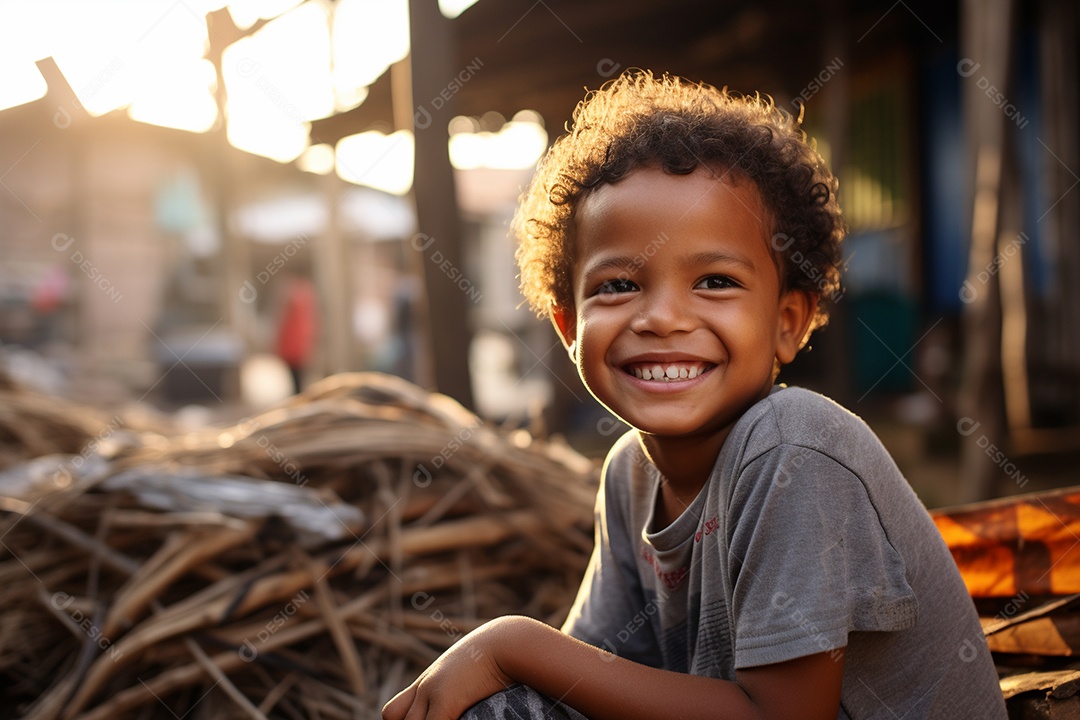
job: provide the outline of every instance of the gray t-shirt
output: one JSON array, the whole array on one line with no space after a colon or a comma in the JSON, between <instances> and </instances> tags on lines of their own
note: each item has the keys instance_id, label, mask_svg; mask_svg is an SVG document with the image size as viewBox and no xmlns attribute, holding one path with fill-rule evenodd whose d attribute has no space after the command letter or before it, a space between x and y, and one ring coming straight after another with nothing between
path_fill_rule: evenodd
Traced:
<instances>
[{"instance_id":1,"label":"gray t-shirt","mask_svg":"<svg viewBox=\"0 0 1080 720\"><path fill-rule=\"evenodd\" d=\"M845 648L840 718L925 718L993 720L1006 717L1003 699L972 601L936 526L875 435L860 419L827 398L806 390L779 386L740 417L723 446L707 484L687 510L669 527L656 528L653 516L661 475L643 453L635 430L620 439L608 456L597 501L596 544L586 576L563 630L581 640L641 663L676 671L733 680L737 670Z\"/></svg>"}]
</instances>

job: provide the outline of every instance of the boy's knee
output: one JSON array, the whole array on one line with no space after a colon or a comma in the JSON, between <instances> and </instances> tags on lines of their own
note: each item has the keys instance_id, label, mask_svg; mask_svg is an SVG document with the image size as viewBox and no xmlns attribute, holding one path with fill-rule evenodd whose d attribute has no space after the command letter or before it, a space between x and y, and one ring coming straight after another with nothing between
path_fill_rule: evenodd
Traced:
<instances>
[{"instance_id":1,"label":"boy's knee","mask_svg":"<svg viewBox=\"0 0 1080 720\"><path fill-rule=\"evenodd\" d=\"M527 686L516 684L474 705L461 716L461 720L586 720L582 715L571 708Z\"/></svg>"}]
</instances>

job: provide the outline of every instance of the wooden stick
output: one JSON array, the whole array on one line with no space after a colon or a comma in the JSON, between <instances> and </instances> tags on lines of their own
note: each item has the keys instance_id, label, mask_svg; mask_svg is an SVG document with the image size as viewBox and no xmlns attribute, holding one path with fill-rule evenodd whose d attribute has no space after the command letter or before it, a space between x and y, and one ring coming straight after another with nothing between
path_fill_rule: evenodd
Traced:
<instances>
[{"instance_id":1,"label":"wooden stick","mask_svg":"<svg viewBox=\"0 0 1080 720\"><path fill-rule=\"evenodd\" d=\"M100 557L101 561L109 567L126 575L130 575L136 572L139 566L136 562L102 542L70 524L48 513L36 513L27 516L32 522L74 546L93 555Z\"/></svg>"},{"instance_id":2,"label":"wooden stick","mask_svg":"<svg viewBox=\"0 0 1080 720\"><path fill-rule=\"evenodd\" d=\"M209 658L199 645L189 636L184 639L184 643L201 667L215 680L216 686L220 686L225 692L248 716L258 720L268 720L261 710L253 705L248 698L241 693L222 670Z\"/></svg>"},{"instance_id":3,"label":"wooden stick","mask_svg":"<svg viewBox=\"0 0 1080 720\"><path fill-rule=\"evenodd\" d=\"M207 675L205 670L197 661L183 666L165 671L148 681L142 681L111 696L109 700L83 715L76 715L83 708L72 703L66 709L64 717L70 719L77 716L80 720L111 720L146 703L196 683ZM278 632L262 646L268 650L281 645L290 644L324 631L325 625L320 621L314 620ZM243 665L244 661L239 653L231 651L213 656L213 663L223 672L229 672Z\"/></svg>"},{"instance_id":4,"label":"wooden stick","mask_svg":"<svg viewBox=\"0 0 1080 720\"><path fill-rule=\"evenodd\" d=\"M314 587L315 597L324 620L341 657L349 684L356 695L361 696L367 691L360 659L352 639L334 601L332 592L326 579L329 569L325 564L310 561L311 575L315 578Z\"/></svg>"},{"instance_id":5,"label":"wooden stick","mask_svg":"<svg viewBox=\"0 0 1080 720\"><path fill-rule=\"evenodd\" d=\"M298 679L298 675L294 672L289 672L281 681L275 685L259 704L258 709L264 713L268 712L274 708L278 702L296 683Z\"/></svg>"},{"instance_id":6,"label":"wooden stick","mask_svg":"<svg viewBox=\"0 0 1080 720\"><path fill-rule=\"evenodd\" d=\"M128 623L154 599L160 596L162 589L194 567L231 548L249 542L255 533L254 524L246 523L242 529L222 528L217 531L208 533L201 531L190 532L163 546L160 552L137 572L120 591L105 623L103 634L110 637L122 625Z\"/></svg>"}]
</instances>

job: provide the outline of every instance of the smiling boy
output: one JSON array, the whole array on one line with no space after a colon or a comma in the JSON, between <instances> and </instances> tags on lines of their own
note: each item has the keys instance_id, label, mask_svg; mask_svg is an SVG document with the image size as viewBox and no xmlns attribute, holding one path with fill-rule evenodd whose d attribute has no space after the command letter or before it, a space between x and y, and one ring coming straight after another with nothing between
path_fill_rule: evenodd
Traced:
<instances>
[{"instance_id":1,"label":"smiling boy","mask_svg":"<svg viewBox=\"0 0 1080 720\"><path fill-rule=\"evenodd\" d=\"M928 515L876 437L858 418L819 394L775 385L777 375L828 317L824 301L838 290L842 225L833 177L792 118L766 101L640 72L621 76L579 105L571 133L559 139L541 164L516 218L523 292L537 310L549 315L590 393L633 428L609 452L597 501L596 546L577 599L561 631L521 616L496 619L461 640L384 708L385 718L456 718L485 697L465 717L712 718L1004 718L1006 712L986 646L972 654L966 639L980 634L978 619L956 567Z\"/></svg>"}]
</instances>

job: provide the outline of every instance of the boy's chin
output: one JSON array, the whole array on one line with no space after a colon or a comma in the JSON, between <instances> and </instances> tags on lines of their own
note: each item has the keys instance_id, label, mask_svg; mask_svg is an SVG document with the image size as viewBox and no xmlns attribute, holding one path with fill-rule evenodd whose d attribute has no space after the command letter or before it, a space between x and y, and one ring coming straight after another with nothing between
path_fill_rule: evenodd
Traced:
<instances>
[{"instance_id":1,"label":"boy's chin","mask_svg":"<svg viewBox=\"0 0 1080 720\"><path fill-rule=\"evenodd\" d=\"M676 440L696 437L710 433L710 428L702 423L688 422L686 416L669 418L659 417L634 417L622 420L641 434L661 440Z\"/></svg>"}]
</instances>

